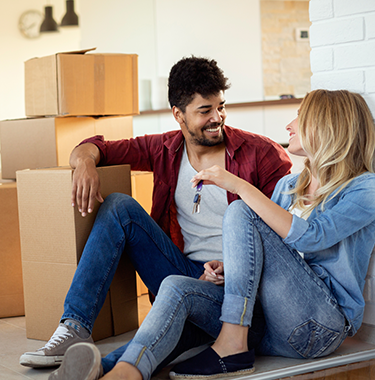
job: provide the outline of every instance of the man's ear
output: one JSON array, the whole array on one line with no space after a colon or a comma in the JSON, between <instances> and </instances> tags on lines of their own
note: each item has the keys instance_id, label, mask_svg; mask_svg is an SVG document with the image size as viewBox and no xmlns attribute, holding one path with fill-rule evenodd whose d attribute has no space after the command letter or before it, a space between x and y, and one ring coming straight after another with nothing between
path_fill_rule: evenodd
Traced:
<instances>
[{"instance_id":1,"label":"man's ear","mask_svg":"<svg viewBox=\"0 0 375 380\"><path fill-rule=\"evenodd\" d=\"M184 119L183 116L184 114L178 107L174 106L173 105L172 112L175 119L180 125L184 123Z\"/></svg>"}]
</instances>

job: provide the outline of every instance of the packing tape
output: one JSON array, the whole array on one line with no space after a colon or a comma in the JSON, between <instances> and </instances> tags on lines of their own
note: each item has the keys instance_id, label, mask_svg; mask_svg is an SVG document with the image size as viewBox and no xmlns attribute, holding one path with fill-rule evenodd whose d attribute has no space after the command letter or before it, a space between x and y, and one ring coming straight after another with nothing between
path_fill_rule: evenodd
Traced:
<instances>
[{"instance_id":1,"label":"packing tape","mask_svg":"<svg viewBox=\"0 0 375 380\"><path fill-rule=\"evenodd\" d=\"M104 114L105 106L105 56L101 54L95 54L94 57L94 108L96 113L100 114Z\"/></svg>"}]
</instances>

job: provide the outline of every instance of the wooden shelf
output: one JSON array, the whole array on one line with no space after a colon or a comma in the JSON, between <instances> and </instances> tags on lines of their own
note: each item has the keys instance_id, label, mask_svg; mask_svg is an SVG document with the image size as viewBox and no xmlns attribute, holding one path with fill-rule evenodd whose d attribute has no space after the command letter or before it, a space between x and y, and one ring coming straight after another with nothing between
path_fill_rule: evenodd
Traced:
<instances>
[{"instance_id":1,"label":"wooden shelf","mask_svg":"<svg viewBox=\"0 0 375 380\"><path fill-rule=\"evenodd\" d=\"M230 103L226 104L226 108L236 108L259 107L263 107L279 105L294 104L298 104L302 102L302 98L294 98L290 99L269 100L249 102L239 103ZM154 115L172 112L170 108L155 110L149 110L141 111L139 115Z\"/></svg>"}]
</instances>

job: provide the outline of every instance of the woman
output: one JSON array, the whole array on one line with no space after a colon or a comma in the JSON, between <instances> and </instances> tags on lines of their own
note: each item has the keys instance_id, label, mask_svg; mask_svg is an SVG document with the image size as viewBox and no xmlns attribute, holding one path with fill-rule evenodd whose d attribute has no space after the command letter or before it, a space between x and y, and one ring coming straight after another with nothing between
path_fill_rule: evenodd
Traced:
<instances>
[{"instance_id":1,"label":"woman","mask_svg":"<svg viewBox=\"0 0 375 380\"><path fill-rule=\"evenodd\" d=\"M375 179L374 168L375 128L371 114L364 100L360 95L344 91L315 90L306 95L300 107L298 117L287 126L290 137L288 151L293 154L307 156L302 174L285 176L277 185L271 200L248 183L217 166L200 172L191 180L194 187L202 180L204 185L215 185L239 195L242 200L234 202L227 209L223 223L223 263L215 261L205 264L205 281L172 275L164 281L152 309L125 352L116 365L103 379L148 379L159 364L163 362L178 344L187 320L213 338L217 338L213 345L194 357L175 366L170 374L172 379L227 378L232 375L247 374L253 372L254 352L265 355L276 355L297 358L314 358L327 355L335 351L347 336L353 336L361 325L364 309L363 288L370 257L375 241ZM261 302L266 328L261 342L254 347L248 345L256 299ZM71 353L67 352L62 368L67 368L79 351L88 348L72 346ZM100 368L100 361L92 359L91 371L94 375L82 378L95 379Z\"/></svg>"}]
</instances>

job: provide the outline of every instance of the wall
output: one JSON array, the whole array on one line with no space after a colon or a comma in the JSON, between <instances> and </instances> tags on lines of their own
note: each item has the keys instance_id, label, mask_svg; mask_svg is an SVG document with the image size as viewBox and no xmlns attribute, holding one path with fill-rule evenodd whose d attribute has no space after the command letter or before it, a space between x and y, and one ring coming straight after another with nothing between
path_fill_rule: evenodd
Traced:
<instances>
[{"instance_id":1,"label":"wall","mask_svg":"<svg viewBox=\"0 0 375 380\"><path fill-rule=\"evenodd\" d=\"M168 77L171 66L184 56L197 55L216 59L230 80L233 86L227 95L227 102L239 102L255 100L261 100L263 96L260 29L259 0L234 0L229 4L224 0L191 0L187 2L183 0L108 0L104 2L88 0L80 0L82 16L82 47L96 46L98 51L114 51L124 53L137 53L139 57L139 79L151 81L151 85L158 93L160 84Z\"/></svg>"},{"instance_id":2,"label":"wall","mask_svg":"<svg viewBox=\"0 0 375 380\"><path fill-rule=\"evenodd\" d=\"M262 43L263 71L263 83L265 99L275 99L284 94L291 94L297 97L303 97L310 89L310 79L311 75L310 64L310 47L309 40L298 40L296 37L297 29L302 28L308 31L310 26L309 13L309 1L291 1L269 0L260 0Z\"/></svg>"},{"instance_id":3,"label":"wall","mask_svg":"<svg viewBox=\"0 0 375 380\"><path fill-rule=\"evenodd\" d=\"M311 83L311 88L342 89L347 89L363 94L375 116L375 1L369 0L310 0L310 17L312 24L310 31L311 45L311 67L313 73Z\"/></svg>"},{"instance_id":4,"label":"wall","mask_svg":"<svg viewBox=\"0 0 375 380\"><path fill-rule=\"evenodd\" d=\"M312 89L323 88L332 90L345 89L361 93L366 99L375 116L375 2L367 0L310 0L310 18L312 22L310 33L312 51L311 56L311 67L313 73L311 83ZM375 259L374 254L371 261L364 292L366 304L364 322L360 334L365 339L371 339L375 344L375 332L368 326L375 326Z\"/></svg>"},{"instance_id":5,"label":"wall","mask_svg":"<svg viewBox=\"0 0 375 380\"><path fill-rule=\"evenodd\" d=\"M75 0L76 10L80 17L80 28L62 29L60 33L44 35L34 40L28 40L21 35L17 28L18 19L22 12L29 9L43 10L48 1L53 7L56 21L60 21L65 11L65 0L20 0L0 3L0 120L24 117L24 61L36 56L43 56L62 51L70 51L84 48L97 47L97 52L139 53L139 69L140 103L141 109L150 109L151 103L155 109L167 107L166 96L166 78L172 65L183 56L192 54L206 56L216 59L233 85L226 95L227 102L243 102L263 99L263 88L259 4L258 0L235 0L229 4L223 0L194 0L188 3L181 0L109 0L105 2L98 0ZM270 113L262 108L230 111L227 121L231 125L248 130L269 135L272 130L286 138L284 130L285 122L294 118L296 106L280 108L281 117L273 118L275 107ZM155 133L177 128L178 126L170 114L161 116L136 117L134 123L134 134Z\"/></svg>"},{"instance_id":6,"label":"wall","mask_svg":"<svg viewBox=\"0 0 375 380\"><path fill-rule=\"evenodd\" d=\"M259 0L234 0L229 3L225 0L192 0L188 2L181 0L144 0L135 2L131 0L109 0L105 2L93 2L89 0L81 0L80 5L82 16L82 48L96 46L98 51L104 52L113 51L125 53L137 53L139 57L140 110L168 108L166 82L171 66L184 56L197 55L215 59L228 77L232 85L225 95L227 103L254 101L263 99L263 86ZM229 110L227 124L258 133L263 133L277 139L282 135L282 142L286 142L287 135L283 127L294 117L297 107L289 106L280 108L280 112L276 117L275 108L268 110L260 107L256 108ZM134 118L134 135L163 132L178 128L178 125L170 113L154 116L142 116ZM272 131L276 133L274 137Z\"/></svg>"},{"instance_id":7,"label":"wall","mask_svg":"<svg viewBox=\"0 0 375 380\"><path fill-rule=\"evenodd\" d=\"M53 54L59 51L70 51L80 49L80 29L76 27L66 28L61 28L60 33L55 33L45 34L35 39L28 39L22 36L18 28L18 21L21 14L25 11L30 9L34 9L44 12L44 6L48 4L46 0L19 0L15 1L0 1L0 8L0 107L0 120L19 118L25 117L24 96L24 61L37 56L43 56ZM61 0L53 0L49 2L53 7L55 21L59 23L65 12L65 1ZM79 1L75 0L75 7L79 15Z\"/></svg>"}]
</instances>

